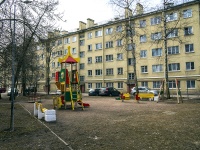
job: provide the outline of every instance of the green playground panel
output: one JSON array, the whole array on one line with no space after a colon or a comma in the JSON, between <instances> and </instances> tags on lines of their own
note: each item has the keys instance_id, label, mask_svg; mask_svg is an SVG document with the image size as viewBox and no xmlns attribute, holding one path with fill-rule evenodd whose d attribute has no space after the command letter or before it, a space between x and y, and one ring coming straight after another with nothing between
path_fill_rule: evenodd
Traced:
<instances>
[{"instance_id":1,"label":"green playground panel","mask_svg":"<svg viewBox=\"0 0 200 150\"><path fill-rule=\"evenodd\" d=\"M65 101L71 101L71 97L70 92L65 92ZM76 101L77 99L77 92L75 91L76 92L72 92L72 97L73 101Z\"/></svg>"}]
</instances>

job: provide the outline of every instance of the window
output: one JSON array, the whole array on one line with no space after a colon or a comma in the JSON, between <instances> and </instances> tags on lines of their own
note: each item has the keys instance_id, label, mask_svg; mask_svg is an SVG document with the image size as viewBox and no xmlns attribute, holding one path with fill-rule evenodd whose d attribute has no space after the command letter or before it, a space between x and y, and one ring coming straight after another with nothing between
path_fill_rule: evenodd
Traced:
<instances>
[{"instance_id":1,"label":"window","mask_svg":"<svg viewBox=\"0 0 200 150\"><path fill-rule=\"evenodd\" d=\"M80 69L84 69L84 63L81 63L80 65Z\"/></svg>"},{"instance_id":2,"label":"window","mask_svg":"<svg viewBox=\"0 0 200 150\"><path fill-rule=\"evenodd\" d=\"M57 54L57 56L61 56L62 54L62 50L56 52Z\"/></svg>"},{"instance_id":3,"label":"window","mask_svg":"<svg viewBox=\"0 0 200 150\"><path fill-rule=\"evenodd\" d=\"M100 29L99 31L95 31L95 37L103 36L102 35L102 31Z\"/></svg>"},{"instance_id":4,"label":"window","mask_svg":"<svg viewBox=\"0 0 200 150\"><path fill-rule=\"evenodd\" d=\"M107 82L106 85L106 87L113 87L113 83L111 82Z\"/></svg>"},{"instance_id":5,"label":"window","mask_svg":"<svg viewBox=\"0 0 200 150\"><path fill-rule=\"evenodd\" d=\"M57 67L60 67L61 65L58 61L57 63Z\"/></svg>"},{"instance_id":6,"label":"window","mask_svg":"<svg viewBox=\"0 0 200 150\"><path fill-rule=\"evenodd\" d=\"M162 49L160 48L155 48L157 49L152 49L152 56L162 56Z\"/></svg>"},{"instance_id":7,"label":"window","mask_svg":"<svg viewBox=\"0 0 200 150\"><path fill-rule=\"evenodd\" d=\"M195 80L187 80L187 88L195 88Z\"/></svg>"},{"instance_id":8,"label":"window","mask_svg":"<svg viewBox=\"0 0 200 150\"><path fill-rule=\"evenodd\" d=\"M51 41L51 46L55 46L56 44L56 42L54 40L52 43Z\"/></svg>"},{"instance_id":9,"label":"window","mask_svg":"<svg viewBox=\"0 0 200 150\"><path fill-rule=\"evenodd\" d=\"M72 54L76 54L76 48L72 48Z\"/></svg>"},{"instance_id":10,"label":"window","mask_svg":"<svg viewBox=\"0 0 200 150\"><path fill-rule=\"evenodd\" d=\"M84 46L85 40L80 40L80 46Z\"/></svg>"},{"instance_id":11,"label":"window","mask_svg":"<svg viewBox=\"0 0 200 150\"><path fill-rule=\"evenodd\" d=\"M141 73L147 73L148 71L147 66L141 66Z\"/></svg>"},{"instance_id":12,"label":"window","mask_svg":"<svg viewBox=\"0 0 200 150\"><path fill-rule=\"evenodd\" d=\"M106 55L106 61L113 61L113 55Z\"/></svg>"},{"instance_id":13,"label":"window","mask_svg":"<svg viewBox=\"0 0 200 150\"><path fill-rule=\"evenodd\" d=\"M168 81L168 84L169 88L173 89L174 88L175 90L176 86L176 81L174 80L172 81ZM177 84L180 89L180 81L177 81Z\"/></svg>"},{"instance_id":14,"label":"window","mask_svg":"<svg viewBox=\"0 0 200 150\"><path fill-rule=\"evenodd\" d=\"M187 18L192 17L192 10L190 9L186 9L188 10L183 10L183 18Z\"/></svg>"},{"instance_id":15,"label":"window","mask_svg":"<svg viewBox=\"0 0 200 150\"><path fill-rule=\"evenodd\" d=\"M142 81L141 84L141 86L145 86L148 87L148 82L146 81Z\"/></svg>"},{"instance_id":16,"label":"window","mask_svg":"<svg viewBox=\"0 0 200 150\"><path fill-rule=\"evenodd\" d=\"M92 76L92 70L88 70L88 76Z\"/></svg>"},{"instance_id":17,"label":"window","mask_svg":"<svg viewBox=\"0 0 200 150\"><path fill-rule=\"evenodd\" d=\"M140 39L141 44L142 42L146 42L147 38L146 39L146 35L142 35L141 34Z\"/></svg>"},{"instance_id":18,"label":"window","mask_svg":"<svg viewBox=\"0 0 200 150\"><path fill-rule=\"evenodd\" d=\"M146 27L146 20L140 20L139 25L140 23L140 28L142 28Z\"/></svg>"},{"instance_id":19,"label":"window","mask_svg":"<svg viewBox=\"0 0 200 150\"><path fill-rule=\"evenodd\" d=\"M123 88L123 82L118 82L118 86L116 87L120 88Z\"/></svg>"},{"instance_id":20,"label":"window","mask_svg":"<svg viewBox=\"0 0 200 150\"><path fill-rule=\"evenodd\" d=\"M152 33L151 35L151 39L154 40L158 40L162 38L162 36L161 32L155 32L157 33Z\"/></svg>"},{"instance_id":21,"label":"window","mask_svg":"<svg viewBox=\"0 0 200 150\"><path fill-rule=\"evenodd\" d=\"M52 73L52 78L55 78L55 73Z\"/></svg>"},{"instance_id":22,"label":"window","mask_svg":"<svg viewBox=\"0 0 200 150\"><path fill-rule=\"evenodd\" d=\"M160 16L156 16L158 17L151 18L151 25L154 25L162 23L161 22L161 17Z\"/></svg>"},{"instance_id":23,"label":"window","mask_svg":"<svg viewBox=\"0 0 200 150\"><path fill-rule=\"evenodd\" d=\"M112 34L113 29L111 28L107 28L105 34L106 32L106 35Z\"/></svg>"},{"instance_id":24,"label":"window","mask_svg":"<svg viewBox=\"0 0 200 150\"><path fill-rule=\"evenodd\" d=\"M122 46L122 39L119 39L116 41L117 43L118 48L120 46Z\"/></svg>"},{"instance_id":25,"label":"window","mask_svg":"<svg viewBox=\"0 0 200 150\"><path fill-rule=\"evenodd\" d=\"M153 81L153 88L160 88L161 84L162 84L161 81Z\"/></svg>"},{"instance_id":26,"label":"window","mask_svg":"<svg viewBox=\"0 0 200 150\"><path fill-rule=\"evenodd\" d=\"M75 36L72 38L72 42L76 42L76 38Z\"/></svg>"},{"instance_id":27,"label":"window","mask_svg":"<svg viewBox=\"0 0 200 150\"><path fill-rule=\"evenodd\" d=\"M85 76L80 76L80 81L84 82L83 81L85 80Z\"/></svg>"},{"instance_id":28,"label":"window","mask_svg":"<svg viewBox=\"0 0 200 150\"><path fill-rule=\"evenodd\" d=\"M117 56L117 60L123 60L123 53L118 53Z\"/></svg>"},{"instance_id":29,"label":"window","mask_svg":"<svg viewBox=\"0 0 200 150\"><path fill-rule=\"evenodd\" d=\"M140 53L140 57L142 58L146 58L147 56L147 50L141 50Z\"/></svg>"},{"instance_id":30,"label":"window","mask_svg":"<svg viewBox=\"0 0 200 150\"><path fill-rule=\"evenodd\" d=\"M129 80L133 80L134 78L134 73L128 73L128 78Z\"/></svg>"},{"instance_id":31,"label":"window","mask_svg":"<svg viewBox=\"0 0 200 150\"><path fill-rule=\"evenodd\" d=\"M122 32L122 25L120 25L116 27L116 32Z\"/></svg>"},{"instance_id":32,"label":"window","mask_svg":"<svg viewBox=\"0 0 200 150\"><path fill-rule=\"evenodd\" d=\"M191 26L189 27L185 27L184 30L184 35L189 35L193 34L193 30Z\"/></svg>"},{"instance_id":33,"label":"window","mask_svg":"<svg viewBox=\"0 0 200 150\"><path fill-rule=\"evenodd\" d=\"M177 13L170 13L172 14L167 14L166 16L166 20L167 22L177 20L178 16L177 17Z\"/></svg>"},{"instance_id":34,"label":"window","mask_svg":"<svg viewBox=\"0 0 200 150\"><path fill-rule=\"evenodd\" d=\"M185 52L187 53L194 52L194 49L193 44L186 44L185 47Z\"/></svg>"},{"instance_id":35,"label":"window","mask_svg":"<svg viewBox=\"0 0 200 150\"><path fill-rule=\"evenodd\" d=\"M80 58L86 57L85 56L85 52L80 52Z\"/></svg>"},{"instance_id":36,"label":"window","mask_svg":"<svg viewBox=\"0 0 200 150\"><path fill-rule=\"evenodd\" d=\"M168 52L168 54L179 54L179 46L172 46L167 48Z\"/></svg>"},{"instance_id":37,"label":"window","mask_svg":"<svg viewBox=\"0 0 200 150\"><path fill-rule=\"evenodd\" d=\"M118 75L122 75L123 73L123 68L117 68L117 73Z\"/></svg>"},{"instance_id":38,"label":"window","mask_svg":"<svg viewBox=\"0 0 200 150\"><path fill-rule=\"evenodd\" d=\"M68 53L68 49L65 49L64 51L64 55L66 55Z\"/></svg>"},{"instance_id":39,"label":"window","mask_svg":"<svg viewBox=\"0 0 200 150\"><path fill-rule=\"evenodd\" d=\"M100 69L96 69L95 72L96 77L97 76L101 76L102 74L102 70Z\"/></svg>"},{"instance_id":40,"label":"window","mask_svg":"<svg viewBox=\"0 0 200 150\"><path fill-rule=\"evenodd\" d=\"M102 87L102 83L96 83L96 88L101 88Z\"/></svg>"},{"instance_id":41,"label":"window","mask_svg":"<svg viewBox=\"0 0 200 150\"><path fill-rule=\"evenodd\" d=\"M170 29L172 30L168 30L167 33L167 38L171 38L179 36L178 35L178 29Z\"/></svg>"},{"instance_id":42,"label":"window","mask_svg":"<svg viewBox=\"0 0 200 150\"><path fill-rule=\"evenodd\" d=\"M92 62L92 57L88 57L88 64L91 64Z\"/></svg>"},{"instance_id":43,"label":"window","mask_svg":"<svg viewBox=\"0 0 200 150\"><path fill-rule=\"evenodd\" d=\"M186 70L194 70L195 69L194 66L194 62L186 62Z\"/></svg>"},{"instance_id":44,"label":"window","mask_svg":"<svg viewBox=\"0 0 200 150\"><path fill-rule=\"evenodd\" d=\"M55 66L55 62L52 62L52 68L56 67Z\"/></svg>"},{"instance_id":45,"label":"window","mask_svg":"<svg viewBox=\"0 0 200 150\"><path fill-rule=\"evenodd\" d=\"M92 51L92 44L91 44L89 45L88 46L88 51Z\"/></svg>"},{"instance_id":46,"label":"window","mask_svg":"<svg viewBox=\"0 0 200 150\"><path fill-rule=\"evenodd\" d=\"M52 57L55 57L56 56L56 52L52 52Z\"/></svg>"},{"instance_id":47,"label":"window","mask_svg":"<svg viewBox=\"0 0 200 150\"><path fill-rule=\"evenodd\" d=\"M92 37L92 32L89 32L88 35L88 39L91 39Z\"/></svg>"},{"instance_id":48,"label":"window","mask_svg":"<svg viewBox=\"0 0 200 150\"><path fill-rule=\"evenodd\" d=\"M57 45L61 45L62 44L62 40L60 38L57 43Z\"/></svg>"},{"instance_id":49,"label":"window","mask_svg":"<svg viewBox=\"0 0 200 150\"><path fill-rule=\"evenodd\" d=\"M133 58L128 58L128 65L133 65Z\"/></svg>"},{"instance_id":50,"label":"window","mask_svg":"<svg viewBox=\"0 0 200 150\"><path fill-rule=\"evenodd\" d=\"M179 71L180 69L180 63L170 63L172 64L168 64L168 71Z\"/></svg>"},{"instance_id":51,"label":"window","mask_svg":"<svg viewBox=\"0 0 200 150\"><path fill-rule=\"evenodd\" d=\"M135 43L131 44L128 44L127 46L127 50L130 51L133 49L135 49Z\"/></svg>"},{"instance_id":52,"label":"window","mask_svg":"<svg viewBox=\"0 0 200 150\"><path fill-rule=\"evenodd\" d=\"M70 42L70 38L65 38L64 41L65 44L69 44Z\"/></svg>"},{"instance_id":53,"label":"window","mask_svg":"<svg viewBox=\"0 0 200 150\"><path fill-rule=\"evenodd\" d=\"M157 65L152 65L152 71L155 72L159 72L163 71L162 66L161 64Z\"/></svg>"},{"instance_id":54,"label":"window","mask_svg":"<svg viewBox=\"0 0 200 150\"><path fill-rule=\"evenodd\" d=\"M110 41L106 42L106 48L112 48L113 46L113 41Z\"/></svg>"},{"instance_id":55,"label":"window","mask_svg":"<svg viewBox=\"0 0 200 150\"><path fill-rule=\"evenodd\" d=\"M102 43L97 43L96 45L95 43L96 50L102 49Z\"/></svg>"},{"instance_id":56,"label":"window","mask_svg":"<svg viewBox=\"0 0 200 150\"><path fill-rule=\"evenodd\" d=\"M102 62L102 56L97 56L95 57L96 63Z\"/></svg>"},{"instance_id":57,"label":"window","mask_svg":"<svg viewBox=\"0 0 200 150\"><path fill-rule=\"evenodd\" d=\"M88 89L91 89L92 87L92 83L88 83Z\"/></svg>"},{"instance_id":58,"label":"window","mask_svg":"<svg viewBox=\"0 0 200 150\"><path fill-rule=\"evenodd\" d=\"M106 75L113 75L113 68L108 68L110 69L106 69Z\"/></svg>"}]
</instances>

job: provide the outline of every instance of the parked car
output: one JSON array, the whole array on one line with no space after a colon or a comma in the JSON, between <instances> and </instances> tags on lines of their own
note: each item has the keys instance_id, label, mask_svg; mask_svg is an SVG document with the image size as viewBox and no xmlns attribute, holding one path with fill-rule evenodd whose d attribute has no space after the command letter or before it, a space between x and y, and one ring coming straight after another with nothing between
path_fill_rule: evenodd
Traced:
<instances>
[{"instance_id":1,"label":"parked car","mask_svg":"<svg viewBox=\"0 0 200 150\"><path fill-rule=\"evenodd\" d=\"M16 97L18 94L18 89L14 88L14 93ZM7 94L7 96L10 96L11 94L11 88L9 88Z\"/></svg>"},{"instance_id":2,"label":"parked car","mask_svg":"<svg viewBox=\"0 0 200 150\"><path fill-rule=\"evenodd\" d=\"M156 90L151 89L145 86L141 86L139 87L138 88L139 92L143 93L141 92L146 93L146 92L149 93L153 93L155 97L156 96L158 95L158 91ZM136 91L136 87L134 87L132 88L130 93L133 95L135 95Z\"/></svg>"},{"instance_id":3,"label":"parked car","mask_svg":"<svg viewBox=\"0 0 200 150\"><path fill-rule=\"evenodd\" d=\"M0 93L5 93L6 92L6 88L0 88Z\"/></svg>"},{"instance_id":4,"label":"parked car","mask_svg":"<svg viewBox=\"0 0 200 150\"><path fill-rule=\"evenodd\" d=\"M120 95L120 91L119 91L113 87L102 87L101 89L100 87L99 94L101 96L119 96Z\"/></svg>"},{"instance_id":5,"label":"parked car","mask_svg":"<svg viewBox=\"0 0 200 150\"><path fill-rule=\"evenodd\" d=\"M91 96L99 96L99 90L101 89L98 88L96 89L90 89L88 95Z\"/></svg>"}]
</instances>

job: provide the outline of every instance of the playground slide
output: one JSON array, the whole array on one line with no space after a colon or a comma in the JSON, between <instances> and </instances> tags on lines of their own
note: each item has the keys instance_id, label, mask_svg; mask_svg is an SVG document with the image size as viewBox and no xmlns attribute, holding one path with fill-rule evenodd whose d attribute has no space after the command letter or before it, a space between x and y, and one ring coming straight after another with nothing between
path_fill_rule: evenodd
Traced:
<instances>
[{"instance_id":1,"label":"playground slide","mask_svg":"<svg viewBox=\"0 0 200 150\"><path fill-rule=\"evenodd\" d=\"M57 88L57 89L62 90L60 88L60 84L62 83L59 82L54 83L56 84Z\"/></svg>"}]
</instances>

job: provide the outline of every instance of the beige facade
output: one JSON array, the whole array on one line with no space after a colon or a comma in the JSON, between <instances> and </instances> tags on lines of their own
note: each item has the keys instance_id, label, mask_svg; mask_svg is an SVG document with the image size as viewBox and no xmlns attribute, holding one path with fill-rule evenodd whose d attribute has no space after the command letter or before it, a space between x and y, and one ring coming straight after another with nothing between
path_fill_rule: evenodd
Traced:
<instances>
[{"instance_id":1,"label":"beige facade","mask_svg":"<svg viewBox=\"0 0 200 150\"><path fill-rule=\"evenodd\" d=\"M81 88L83 92L87 92L91 88L97 88L101 87L112 86L123 92L129 92L130 88L134 86L134 79L131 43L131 38L128 34L126 25L128 24L134 32L133 40L136 54L136 63L137 77L140 85L149 87L155 89L159 89L161 83L165 78L165 63L164 34L164 19L166 19L167 44L168 70L170 93L176 93L175 79L177 79L181 90L184 93L198 93L199 89L200 67L199 63L200 53L200 44L199 40L200 36L200 19L199 17L200 5L198 1L190 2L170 7L168 7L164 14L164 10L160 10L148 13L144 13L142 5L138 5L136 15L130 16L130 10L126 10L125 13L126 18L116 18L113 20L103 24L95 24L93 19L88 19L86 23L79 21L79 27L76 31L60 34L56 39L56 45L52 50L50 66L50 75L51 91L57 90L54 82L55 72L60 70L60 67L58 63L58 58L64 56L67 52L67 47L71 46L71 52L74 57L80 57L79 71L81 82Z\"/></svg>"}]
</instances>

